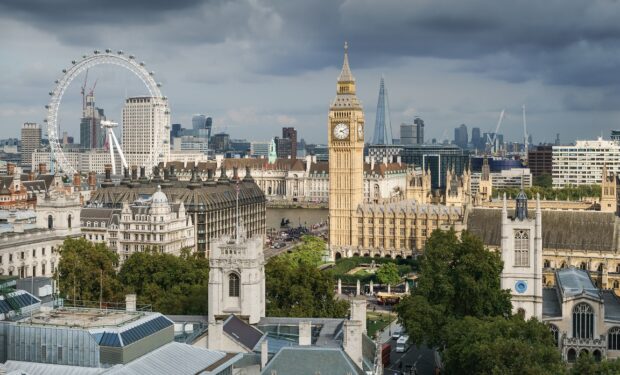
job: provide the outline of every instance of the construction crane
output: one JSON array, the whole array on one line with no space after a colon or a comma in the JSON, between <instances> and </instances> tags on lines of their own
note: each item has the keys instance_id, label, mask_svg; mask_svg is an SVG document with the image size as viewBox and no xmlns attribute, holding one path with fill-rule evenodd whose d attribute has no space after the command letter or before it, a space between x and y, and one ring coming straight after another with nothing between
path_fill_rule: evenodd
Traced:
<instances>
[{"instance_id":1,"label":"construction crane","mask_svg":"<svg viewBox=\"0 0 620 375\"><path fill-rule=\"evenodd\" d=\"M525 106L523 104L522 109L523 126L524 138L524 151L525 153L524 160L527 164L528 156L528 141L529 137L527 133L526 115Z\"/></svg>"},{"instance_id":2,"label":"construction crane","mask_svg":"<svg viewBox=\"0 0 620 375\"><path fill-rule=\"evenodd\" d=\"M487 133L487 154L492 151L495 154L497 151L496 147L497 135L499 130L505 114L505 110L503 108L500 113L498 121L494 132L492 137L491 139L491 134Z\"/></svg>"},{"instance_id":3,"label":"construction crane","mask_svg":"<svg viewBox=\"0 0 620 375\"><path fill-rule=\"evenodd\" d=\"M88 79L88 74L89 70L87 69L85 74L85 78L82 86L81 87L82 102L83 106L82 107L84 112L86 108L86 99L85 92Z\"/></svg>"}]
</instances>

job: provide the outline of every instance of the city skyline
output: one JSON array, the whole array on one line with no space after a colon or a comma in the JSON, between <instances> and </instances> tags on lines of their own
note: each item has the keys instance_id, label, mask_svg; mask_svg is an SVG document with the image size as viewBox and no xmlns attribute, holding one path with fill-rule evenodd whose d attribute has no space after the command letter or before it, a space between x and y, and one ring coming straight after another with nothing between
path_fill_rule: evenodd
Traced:
<instances>
[{"instance_id":1,"label":"city skyline","mask_svg":"<svg viewBox=\"0 0 620 375\"><path fill-rule=\"evenodd\" d=\"M190 126L193 113L204 113L214 118L214 132L227 131L232 137L265 140L279 134L282 127L293 126L309 142L325 143L324 116L339 68L338 63L344 41L349 40L352 67L357 74L359 95L369 119L375 118L378 82L382 73L390 83L390 105L393 128L418 116L425 120L427 139L451 139L453 129L463 123L486 132L494 129L499 112L505 108L507 115L500 131L509 141L522 139L521 104L527 106L528 124L535 143L553 140L559 131L563 142L609 135L610 130L618 127L620 95L618 84L620 28L615 21L620 13L620 5L604 2L504 4L480 0L456 5L448 2L358 1L294 2L283 4L255 0L206 3L198 1L140 3L63 1L61 5L34 0L0 4L0 28L6 36L0 42L3 66L0 76L0 138L17 136L23 122L43 122L48 92L69 62L96 49L121 49L142 58L163 83L162 91L170 98L172 122ZM115 69L91 72L100 79L96 101L115 120L119 120L125 94L143 94L140 87ZM63 119L70 133L76 137L80 125L79 82L74 82L63 106ZM366 142L374 135L367 131Z\"/></svg>"}]
</instances>

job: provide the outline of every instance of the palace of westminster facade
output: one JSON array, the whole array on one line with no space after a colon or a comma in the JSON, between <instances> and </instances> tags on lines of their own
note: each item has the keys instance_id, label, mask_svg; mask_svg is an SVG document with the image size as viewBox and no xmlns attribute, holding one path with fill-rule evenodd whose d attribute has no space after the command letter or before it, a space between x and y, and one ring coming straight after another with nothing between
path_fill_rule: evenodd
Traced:
<instances>
[{"instance_id":1,"label":"palace of westminster facade","mask_svg":"<svg viewBox=\"0 0 620 375\"><path fill-rule=\"evenodd\" d=\"M329 252L332 259L355 256L411 258L423 251L426 241L435 229L453 229L458 232L468 230L479 236L489 249L501 251L501 202L492 199L493 189L487 162L483 166L478 191L471 193L471 172L465 171L460 177L448 167L445 191L438 195L431 190L429 174L424 171L411 171L407 173L405 191L396 199L380 202L369 202L364 193L364 135L365 125L363 108L355 93L356 83L349 66L348 55L345 47L344 63L337 84L337 94L330 107L328 118L329 172ZM554 285L554 270L572 267L588 271L597 287L620 290L620 220L618 206L619 178L604 168L601 200L592 204L545 200L540 201L542 216L543 285ZM508 202L509 208L516 203Z\"/></svg>"}]
</instances>

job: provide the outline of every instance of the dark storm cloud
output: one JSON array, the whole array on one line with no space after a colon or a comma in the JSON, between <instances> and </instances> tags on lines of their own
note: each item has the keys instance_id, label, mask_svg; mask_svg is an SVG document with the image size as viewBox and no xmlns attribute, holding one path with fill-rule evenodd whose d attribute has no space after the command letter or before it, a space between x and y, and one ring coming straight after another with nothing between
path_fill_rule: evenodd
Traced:
<instances>
[{"instance_id":1,"label":"dark storm cloud","mask_svg":"<svg viewBox=\"0 0 620 375\"><path fill-rule=\"evenodd\" d=\"M137 25L150 25L152 36L142 35L144 44L164 43L172 48L222 42L232 39L248 43L254 50L255 62L252 67L258 73L289 75L334 65L341 51L338 47L344 39L350 40L357 67L383 66L402 57L432 57L481 61L480 67L464 64L463 69L512 82L540 77L549 83L583 85L604 85L618 82L619 78L605 79L619 67L620 33L620 3L613 1L577 0L516 1L390 0L381 1L365 0L269 1L249 0L212 1L188 0L175 1L159 0L153 1L11 0L0 3L0 12L6 16L15 15L57 35L66 43L82 45L104 43L107 29L126 26L130 30ZM261 11L274 17L262 19L263 24L252 25L252 16ZM276 28L273 33L262 34L261 29Z\"/></svg>"}]
</instances>

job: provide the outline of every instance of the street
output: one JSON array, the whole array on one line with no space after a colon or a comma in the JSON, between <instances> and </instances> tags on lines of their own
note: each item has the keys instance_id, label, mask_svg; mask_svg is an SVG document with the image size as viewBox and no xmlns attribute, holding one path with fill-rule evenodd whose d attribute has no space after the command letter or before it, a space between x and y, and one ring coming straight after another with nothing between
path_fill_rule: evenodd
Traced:
<instances>
[{"instance_id":1,"label":"street","mask_svg":"<svg viewBox=\"0 0 620 375\"><path fill-rule=\"evenodd\" d=\"M390 332L397 331L402 331L402 327L394 321L389 328L380 333L380 342L385 343L389 343L391 347L390 358L390 364L384 368L384 375L416 374L417 375L433 375L435 370L434 351L425 346L419 348L412 344L404 353L396 353L396 340L390 338Z\"/></svg>"}]
</instances>

